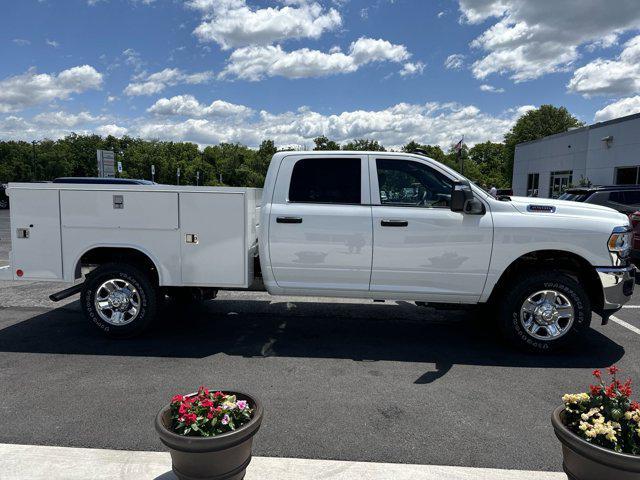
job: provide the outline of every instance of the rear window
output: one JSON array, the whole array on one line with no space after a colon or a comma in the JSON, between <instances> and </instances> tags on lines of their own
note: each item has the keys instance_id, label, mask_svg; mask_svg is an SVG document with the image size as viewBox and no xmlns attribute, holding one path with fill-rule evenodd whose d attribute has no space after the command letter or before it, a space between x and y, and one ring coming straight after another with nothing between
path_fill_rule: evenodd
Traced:
<instances>
[{"instance_id":1,"label":"rear window","mask_svg":"<svg viewBox=\"0 0 640 480\"><path fill-rule=\"evenodd\" d=\"M633 206L640 205L640 191L626 191L610 192L610 201L624 205Z\"/></svg>"},{"instance_id":2,"label":"rear window","mask_svg":"<svg viewBox=\"0 0 640 480\"><path fill-rule=\"evenodd\" d=\"M361 160L357 158L309 158L297 161L293 169L289 192L289 202L340 204L361 204Z\"/></svg>"}]
</instances>

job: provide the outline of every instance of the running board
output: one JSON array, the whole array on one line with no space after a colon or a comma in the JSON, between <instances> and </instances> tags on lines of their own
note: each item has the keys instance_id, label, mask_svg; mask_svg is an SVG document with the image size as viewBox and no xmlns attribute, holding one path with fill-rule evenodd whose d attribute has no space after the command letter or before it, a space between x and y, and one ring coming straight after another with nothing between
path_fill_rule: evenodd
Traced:
<instances>
[{"instance_id":1,"label":"running board","mask_svg":"<svg viewBox=\"0 0 640 480\"><path fill-rule=\"evenodd\" d=\"M65 299L73 295L80 293L83 287L83 283L79 283L81 284L74 285L68 288L58 292L50 295L49 297L53 302L57 302L61 300Z\"/></svg>"}]
</instances>

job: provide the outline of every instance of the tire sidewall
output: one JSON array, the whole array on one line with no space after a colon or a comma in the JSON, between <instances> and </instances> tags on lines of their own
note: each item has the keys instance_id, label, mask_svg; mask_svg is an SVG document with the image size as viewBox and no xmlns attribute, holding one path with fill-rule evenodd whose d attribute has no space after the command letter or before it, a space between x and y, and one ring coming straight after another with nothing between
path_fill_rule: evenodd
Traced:
<instances>
[{"instance_id":1,"label":"tire sidewall","mask_svg":"<svg viewBox=\"0 0 640 480\"><path fill-rule=\"evenodd\" d=\"M518 342L531 350L541 352L550 351L567 343L579 332L589 326L591 318L591 307L587 296L577 283L569 277L561 274L554 274L545 276L536 275L518 284L513 291L510 299L505 306L504 317L506 330ZM532 294L540 290L555 290L567 296L574 308L574 322L569 331L557 339L545 341L537 339L528 334L520 322L520 310L525 300Z\"/></svg>"},{"instance_id":2,"label":"tire sidewall","mask_svg":"<svg viewBox=\"0 0 640 480\"><path fill-rule=\"evenodd\" d=\"M147 327L155 315L155 291L145 275L136 269L126 266L103 266L96 270L86 279L84 288L81 297L82 308L87 318L108 336L122 338L130 337L140 333ZM140 310L138 316L130 323L119 326L110 324L102 319L95 308L95 296L99 288L106 280L120 278L129 282L136 288L140 297Z\"/></svg>"}]
</instances>

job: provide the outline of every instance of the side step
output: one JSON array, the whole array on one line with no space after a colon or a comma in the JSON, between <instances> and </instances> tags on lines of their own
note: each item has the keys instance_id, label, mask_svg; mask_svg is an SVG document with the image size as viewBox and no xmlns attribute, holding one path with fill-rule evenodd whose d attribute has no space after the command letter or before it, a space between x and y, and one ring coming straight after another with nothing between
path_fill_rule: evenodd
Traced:
<instances>
[{"instance_id":1,"label":"side step","mask_svg":"<svg viewBox=\"0 0 640 480\"><path fill-rule=\"evenodd\" d=\"M73 295L80 293L83 287L83 283L79 283L81 284L74 285L68 288L53 294L49 296L50 300L57 302L61 300L65 299Z\"/></svg>"}]
</instances>

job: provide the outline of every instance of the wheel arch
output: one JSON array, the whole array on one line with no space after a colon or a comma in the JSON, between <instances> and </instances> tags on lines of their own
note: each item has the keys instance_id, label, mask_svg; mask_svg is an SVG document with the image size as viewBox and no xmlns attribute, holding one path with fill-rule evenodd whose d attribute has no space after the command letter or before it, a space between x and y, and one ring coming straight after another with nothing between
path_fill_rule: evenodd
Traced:
<instances>
[{"instance_id":1,"label":"wheel arch","mask_svg":"<svg viewBox=\"0 0 640 480\"><path fill-rule=\"evenodd\" d=\"M488 299L488 303L494 303L498 302L502 294L517 277L528 271L553 270L560 271L574 277L584 288L591 301L592 310L598 313L602 310L604 301L602 287L595 268L583 257L572 252L560 250L538 250L524 254L512 261L502 274L494 286Z\"/></svg>"},{"instance_id":2,"label":"wheel arch","mask_svg":"<svg viewBox=\"0 0 640 480\"><path fill-rule=\"evenodd\" d=\"M108 263L124 263L135 266L143 271L150 273L152 279L158 285L162 285L162 271L157 260L151 253L140 248L123 245L93 245L79 254L74 263L74 278L77 279L81 277L83 267L93 268Z\"/></svg>"}]
</instances>

